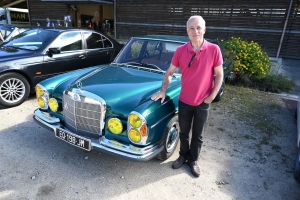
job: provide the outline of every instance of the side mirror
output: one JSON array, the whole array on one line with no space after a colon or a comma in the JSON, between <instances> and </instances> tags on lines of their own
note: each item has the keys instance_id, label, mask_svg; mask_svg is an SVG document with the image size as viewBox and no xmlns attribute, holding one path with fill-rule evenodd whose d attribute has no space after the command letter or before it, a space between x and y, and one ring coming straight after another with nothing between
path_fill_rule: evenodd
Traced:
<instances>
[{"instance_id":1,"label":"side mirror","mask_svg":"<svg viewBox=\"0 0 300 200\"><path fill-rule=\"evenodd\" d=\"M59 54L61 52L59 48L49 48L48 50L49 54Z\"/></svg>"}]
</instances>

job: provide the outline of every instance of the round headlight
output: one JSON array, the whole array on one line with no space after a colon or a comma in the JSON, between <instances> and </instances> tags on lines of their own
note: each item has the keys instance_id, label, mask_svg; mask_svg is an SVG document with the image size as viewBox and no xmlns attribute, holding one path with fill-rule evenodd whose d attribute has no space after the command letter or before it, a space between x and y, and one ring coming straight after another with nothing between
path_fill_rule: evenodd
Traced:
<instances>
[{"instance_id":1,"label":"round headlight","mask_svg":"<svg viewBox=\"0 0 300 200\"><path fill-rule=\"evenodd\" d=\"M130 140L136 143L139 143L141 140L141 136L139 132L135 129L130 129L129 132L129 136Z\"/></svg>"},{"instance_id":2,"label":"round headlight","mask_svg":"<svg viewBox=\"0 0 300 200\"><path fill-rule=\"evenodd\" d=\"M122 132L123 128L122 124L120 120L116 118L111 118L108 122L108 129L114 134L120 134Z\"/></svg>"},{"instance_id":3,"label":"round headlight","mask_svg":"<svg viewBox=\"0 0 300 200\"><path fill-rule=\"evenodd\" d=\"M130 125L135 128L139 128L141 125L142 124L142 120L138 115L134 114L130 114L128 118L129 122Z\"/></svg>"},{"instance_id":4,"label":"round headlight","mask_svg":"<svg viewBox=\"0 0 300 200\"><path fill-rule=\"evenodd\" d=\"M42 87L38 86L37 85L35 89L36 93L36 96L39 97L44 95L44 91L43 91Z\"/></svg>"},{"instance_id":5,"label":"round headlight","mask_svg":"<svg viewBox=\"0 0 300 200\"><path fill-rule=\"evenodd\" d=\"M38 103L38 104L40 108L45 108L46 106L46 102L44 98L40 97L37 99Z\"/></svg>"},{"instance_id":6,"label":"round headlight","mask_svg":"<svg viewBox=\"0 0 300 200\"><path fill-rule=\"evenodd\" d=\"M56 100L57 99L51 98L50 98L48 103L51 110L51 111L56 112L57 112L58 108L58 104Z\"/></svg>"}]
</instances>

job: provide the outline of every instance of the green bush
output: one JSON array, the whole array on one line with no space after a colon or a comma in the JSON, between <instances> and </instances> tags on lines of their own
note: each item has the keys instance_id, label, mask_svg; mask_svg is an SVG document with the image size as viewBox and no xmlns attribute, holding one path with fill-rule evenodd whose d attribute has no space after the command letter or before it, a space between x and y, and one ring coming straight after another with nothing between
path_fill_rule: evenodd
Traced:
<instances>
[{"instance_id":1,"label":"green bush","mask_svg":"<svg viewBox=\"0 0 300 200\"><path fill-rule=\"evenodd\" d=\"M271 67L270 63L270 59L266 52L262 50L261 46L257 43L253 41L248 42L239 38L232 37L228 40L218 40L220 43L223 50L225 62L229 63L230 68L232 69L233 75L232 79L240 79L246 76L250 77L254 77L257 79L261 79L265 77L268 73Z\"/></svg>"}]
</instances>

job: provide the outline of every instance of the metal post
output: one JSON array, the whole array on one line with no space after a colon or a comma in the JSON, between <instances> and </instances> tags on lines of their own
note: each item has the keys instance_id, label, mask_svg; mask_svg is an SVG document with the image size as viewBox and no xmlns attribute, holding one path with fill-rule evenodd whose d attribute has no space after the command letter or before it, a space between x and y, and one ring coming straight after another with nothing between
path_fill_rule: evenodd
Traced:
<instances>
[{"instance_id":1,"label":"metal post","mask_svg":"<svg viewBox=\"0 0 300 200\"><path fill-rule=\"evenodd\" d=\"M114 37L116 40L116 0L114 0Z\"/></svg>"},{"instance_id":2,"label":"metal post","mask_svg":"<svg viewBox=\"0 0 300 200\"><path fill-rule=\"evenodd\" d=\"M276 57L278 59L280 52L284 36L286 28L288 21L288 20L290 13L291 8L293 1L294 0L291 0L290 3L289 8L285 22L281 37L280 43L278 49Z\"/></svg>"}]
</instances>

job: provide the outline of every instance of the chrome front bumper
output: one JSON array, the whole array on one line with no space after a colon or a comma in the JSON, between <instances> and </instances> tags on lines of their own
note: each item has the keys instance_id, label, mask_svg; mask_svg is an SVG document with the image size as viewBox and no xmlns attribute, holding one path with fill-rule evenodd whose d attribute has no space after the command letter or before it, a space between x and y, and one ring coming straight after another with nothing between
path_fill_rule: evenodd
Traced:
<instances>
[{"instance_id":1,"label":"chrome front bumper","mask_svg":"<svg viewBox=\"0 0 300 200\"><path fill-rule=\"evenodd\" d=\"M101 152L105 153L128 160L135 161L147 161L153 158L163 150L163 147L161 143L159 143L149 146L142 148L136 147L132 145L125 145L113 140L108 140L103 136L98 139L91 139L91 149ZM60 119L49 115L49 114L38 109L35 109L33 118L38 124L51 131L54 131L58 128L64 129L73 134L78 135L63 127L60 123ZM85 139L90 139L89 137Z\"/></svg>"}]
</instances>

